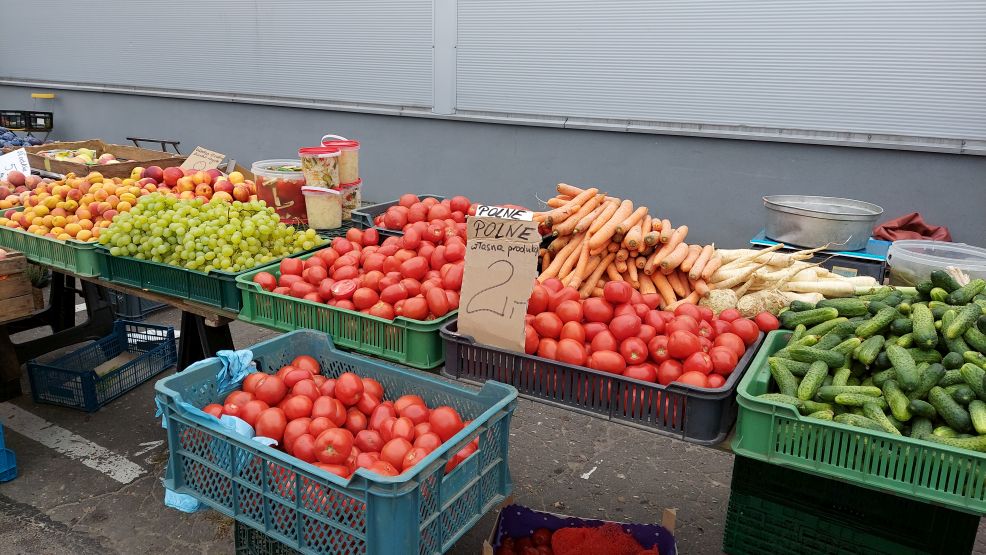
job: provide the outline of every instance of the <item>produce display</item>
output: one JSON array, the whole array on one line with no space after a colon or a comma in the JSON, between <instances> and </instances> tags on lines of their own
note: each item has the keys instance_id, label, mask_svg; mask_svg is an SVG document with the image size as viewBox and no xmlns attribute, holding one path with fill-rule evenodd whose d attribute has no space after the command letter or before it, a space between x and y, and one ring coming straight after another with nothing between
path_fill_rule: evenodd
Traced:
<instances>
[{"instance_id":1,"label":"produce display","mask_svg":"<svg viewBox=\"0 0 986 555\"><path fill-rule=\"evenodd\" d=\"M401 196L397 205L391 206L385 213L378 215L374 218L374 225L381 228L398 231L405 231L409 228L414 227L422 237L438 237L440 229L445 228L450 218L456 225L457 231L461 223L462 234L464 238L466 216L475 215L475 205L467 197L458 196L440 201L432 197L426 197L422 199L415 195L409 193Z\"/></svg>"},{"instance_id":2,"label":"produce display","mask_svg":"<svg viewBox=\"0 0 986 555\"><path fill-rule=\"evenodd\" d=\"M715 317L711 309L690 304L679 304L673 312L657 309L663 299L656 293L642 294L625 281L606 282L602 296L583 299L573 286L564 286L559 278L550 278L535 286L528 303L525 330L525 353L661 385L676 382L702 388L722 387L748 347L756 342L760 332L777 329L778 321L771 313L762 313L752 320L743 317L734 309Z\"/></svg>"},{"instance_id":3,"label":"produce display","mask_svg":"<svg viewBox=\"0 0 986 555\"><path fill-rule=\"evenodd\" d=\"M535 213L535 221L540 223L543 235L554 237L543 253L540 281L558 277L564 285L575 287L583 298L603 296L602 286L608 281L627 282L642 294L659 294L661 305L672 310L684 303L694 304L709 292L708 281L721 263L713 246L687 245L688 226L673 228L670 221L651 214L646 206L635 207L632 201L609 196L595 188L583 189L560 183L557 187L558 195L547 201L548 211Z\"/></svg>"},{"instance_id":4,"label":"produce display","mask_svg":"<svg viewBox=\"0 0 986 555\"><path fill-rule=\"evenodd\" d=\"M204 272L215 270L226 272L239 272L287 255L311 249L324 242L313 230L298 231L282 223L273 209L258 201L230 203L218 198L205 202L200 199L185 200L157 192L141 198L134 207L116 215L99 236L99 243L108 247L111 255L133 257Z\"/></svg>"},{"instance_id":5,"label":"produce display","mask_svg":"<svg viewBox=\"0 0 986 555\"><path fill-rule=\"evenodd\" d=\"M36 153L40 156L57 160L84 164L92 166L97 165L107 165L120 163L116 156L110 153L98 154L95 150L87 148L81 148L77 149L59 149L43 151Z\"/></svg>"},{"instance_id":6,"label":"produce display","mask_svg":"<svg viewBox=\"0 0 986 555\"><path fill-rule=\"evenodd\" d=\"M986 280L959 280L943 270L932 272L931 279L912 288L885 288L870 294L808 303L796 300L779 316L782 327L794 330L788 345L768 358L770 371L778 392L764 394L763 398L795 405L803 415L978 451L986 451L986 310Z\"/></svg>"},{"instance_id":7,"label":"produce display","mask_svg":"<svg viewBox=\"0 0 986 555\"><path fill-rule=\"evenodd\" d=\"M257 372L248 375L239 389L229 394L222 405L216 403L202 407L203 411L218 418L224 415L238 417L250 425L257 435L275 440L278 448L290 455L347 479L361 467L381 476L396 476L407 471L462 430L470 421L464 421L454 408L447 406L429 407L419 395L404 395L393 401L386 399L386 391L379 381L347 372L334 379L321 375L319 363L312 356L300 355L273 375ZM478 449L480 441L477 437L449 459L445 469L447 474Z\"/></svg>"},{"instance_id":8,"label":"produce display","mask_svg":"<svg viewBox=\"0 0 986 555\"><path fill-rule=\"evenodd\" d=\"M29 195L31 191L39 186L46 186L54 181L53 180L33 175L26 175L19 171L14 170L7 174L5 178L0 180L0 209L7 209L22 205L22 196L25 192Z\"/></svg>"},{"instance_id":9,"label":"produce display","mask_svg":"<svg viewBox=\"0 0 986 555\"><path fill-rule=\"evenodd\" d=\"M242 173L235 171L225 175L217 169L201 170L193 170L176 167L161 168L157 166L133 168L130 178L144 185L155 185L149 190L167 194L172 194L182 199L196 199L207 201L213 198L229 202L236 200L242 202L257 200L257 188L254 182L246 179Z\"/></svg>"},{"instance_id":10,"label":"produce display","mask_svg":"<svg viewBox=\"0 0 986 555\"><path fill-rule=\"evenodd\" d=\"M346 236L333 239L330 246L304 258L287 258L281 261L278 273L260 272L252 279L265 290L368 314L390 320L400 316L414 320L430 320L444 316L458 307L465 257L465 226L450 220L443 225L418 223L426 229L424 234L419 231L419 226L409 227L403 237L389 237L380 244L378 232L372 228L367 230L349 229Z\"/></svg>"},{"instance_id":11,"label":"produce display","mask_svg":"<svg viewBox=\"0 0 986 555\"><path fill-rule=\"evenodd\" d=\"M658 547L644 548L633 536L616 523L605 523L596 527L564 527L553 531L547 528L537 528L528 536L503 538L494 555L592 555L596 554L619 555L659 555Z\"/></svg>"},{"instance_id":12,"label":"produce display","mask_svg":"<svg viewBox=\"0 0 986 555\"><path fill-rule=\"evenodd\" d=\"M16 133L5 127L0 126L0 148L13 147L34 146L43 144L45 142L40 139L31 135L24 137L19 137Z\"/></svg>"}]
</instances>

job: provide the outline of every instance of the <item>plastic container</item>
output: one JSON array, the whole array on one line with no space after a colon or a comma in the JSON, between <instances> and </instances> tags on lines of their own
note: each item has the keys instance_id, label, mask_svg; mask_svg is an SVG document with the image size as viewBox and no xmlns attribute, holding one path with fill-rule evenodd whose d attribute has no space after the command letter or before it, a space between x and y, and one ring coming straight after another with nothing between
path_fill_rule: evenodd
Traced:
<instances>
[{"instance_id":1,"label":"plastic container","mask_svg":"<svg viewBox=\"0 0 986 555\"><path fill-rule=\"evenodd\" d=\"M92 277L100 275L99 252L99 245L94 242L84 242L73 240L60 240L33 234L19 228L0 227L0 246L21 252L30 260L66 270L80 276Z\"/></svg>"},{"instance_id":2,"label":"plastic container","mask_svg":"<svg viewBox=\"0 0 986 555\"><path fill-rule=\"evenodd\" d=\"M53 129L53 112L34 111L26 112L27 126L27 131L48 132Z\"/></svg>"},{"instance_id":3,"label":"plastic container","mask_svg":"<svg viewBox=\"0 0 986 555\"><path fill-rule=\"evenodd\" d=\"M342 224L343 216L342 197L339 191L322 187L306 186L301 189L305 198L308 226L313 229L320 230L338 229Z\"/></svg>"},{"instance_id":4,"label":"plastic container","mask_svg":"<svg viewBox=\"0 0 986 555\"><path fill-rule=\"evenodd\" d=\"M339 188L341 182L339 176L339 160L341 153L339 149L331 147L304 147L298 151L307 185L335 189Z\"/></svg>"},{"instance_id":5,"label":"plastic container","mask_svg":"<svg viewBox=\"0 0 986 555\"><path fill-rule=\"evenodd\" d=\"M234 521L234 555L299 555L298 551L287 546L275 540L261 532L255 529L240 523L239 521Z\"/></svg>"},{"instance_id":6,"label":"plastic container","mask_svg":"<svg viewBox=\"0 0 986 555\"><path fill-rule=\"evenodd\" d=\"M769 333L737 389L738 415L732 450L739 455L877 490L886 491L905 498L931 502L966 512L986 514L986 454L896 435L803 417L794 406L757 398L761 394L774 391L767 361L768 357L787 344L791 332L778 330Z\"/></svg>"},{"instance_id":7,"label":"plastic container","mask_svg":"<svg viewBox=\"0 0 986 555\"><path fill-rule=\"evenodd\" d=\"M11 449L6 448L3 426L0 424L0 483L13 480L17 475L16 457L14 453Z\"/></svg>"},{"instance_id":8,"label":"plastic container","mask_svg":"<svg viewBox=\"0 0 986 555\"><path fill-rule=\"evenodd\" d=\"M111 334L79 349L49 362L28 361L27 368L33 398L36 403L46 403L64 406L92 412L130 391L166 369L175 365L177 361L177 354L174 331L172 327L117 320ZM135 356L122 358L119 365L100 375L96 371L99 366L126 353Z\"/></svg>"},{"instance_id":9,"label":"plastic container","mask_svg":"<svg viewBox=\"0 0 986 555\"><path fill-rule=\"evenodd\" d=\"M347 220L352 218L352 213L361 207L361 192L362 180L356 181L358 182L341 185L339 189L342 195L342 218Z\"/></svg>"},{"instance_id":10,"label":"plastic container","mask_svg":"<svg viewBox=\"0 0 986 555\"><path fill-rule=\"evenodd\" d=\"M890 285L912 286L928 279L933 270L954 267L968 274L971 279L986 278L986 249L961 243L918 240L895 241L888 251L887 262L890 267Z\"/></svg>"},{"instance_id":11,"label":"plastic container","mask_svg":"<svg viewBox=\"0 0 986 555\"><path fill-rule=\"evenodd\" d=\"M251 170L255 176L258 198L277 211L283 222L291 224L307 221L307 213L302 188L306 183L305 177L301 169L301 161L296 159L273 159L255 162Z\"/></svg>"},{"instance_id":12,"label":"plastic container","mask_svg":"<svg viewBox=\"0 0 986 555\"><path fill-rule=\"evenodd\" d=\"M360 180L359 169L359 158L360 142L336 135L327 134L323 136L321 142L323 146L337 148L341 151L341 155L339 159L339 178L341 183L345 184L354 183Z\"/></svg>"},{"instance_id":13,"label":"plastic container","mask_svg":"<svg viewBox=\"0 0 986 555\"><path fill-rule=\"evenodd\" d=\"M108 290L110 304L115 316L122 319L139 321L144 319L150 314L158 310L168 307L169 305L165 303L150 301L141 297L127 294L112 290Z\"/></svg>"},{"instance_id":14,"label":"plastic container","mask_svg":"<svg viewBox=\"0 0 986 555\"><path fill-rule=\"evenodd\" d=\"M445 342L446 362L442 372L444 376L476 384L494 380L513 385L523 397L698 444L713 445L724 441L736 418L735 390L740 378L745 371L764 337L761 332L756 343L750 346L722 387L715 389L702 389L677 383L664 386L522 353L511 352L477 343L470 337L458 334L455 321L442 327L441 334Z\"/></svg>"},{"instance_id":15,"label":"plastic container","mask_svg":"<svg viewBox=\"0 0 986 555\"><path fill-rule=\"evenodd\" d=\"M236 312L240 310L242 300L234 280L238 274L215 271L205 273L167 264L127 257L110 255L107 249L100 247L98 250L101 276L106 280L188 300Z\"/></svg>"},{"instance_id":16,"label":"plastic container","mask_svg":"<svg viewBox=\"0 0 986 555\"><path fill-rule=\"evenodd\" d=\"M242 294L240 320L283 331L311 329L331 334L337 346L421 369L431 369L445 362L445 351L440 332L441 326L455 318L456 310L436 320L420 321L399 317L389 320L316 302L268 292L252 281L253 277L262 270L279 276L279 265L274 263L240 275L235 281ZM300 257L303 261L313 254Z\"/></svg>"},{"instance_id":17,"label":"plastic container","mask_svg":"<svg viewBox=\"0 0 986 555\"><path fill-rule=\"evenodd\" d=\"M336 377L347 370L380 381L389 399L412 393L420 395L429 406L450 405L472 422L406 473L393 477L380 477L362 469L346 480L275 449L232 434L199 410L189 411L181 402L197 407L222 400L229 392L219 390L217 375L223 366L217 357L202 361L156 383L156 402L161 406L167 427L169 458L164 484L171 490L191 495L220 512L263 533L289 547L307 553L332 553L337 555L436 554L445 552L487 512L502 503L512 488L508 466L509 424L518 393L507 385L490 383L477 391L430 376L336 350L327 334L302 329L249 347L260 370L271 374L300 354L312 355L321 365L323 376ZM479 437L479 450L446 475L446 462L474 438Z\"/></svg>"},{"instance_id":18,"label":"plastic container","mask_svg":"<svg viewBox=\"0 0 986 555\"><path fill-rule=\"evenodd\" d=\"M366 229L375 227L382 236L403 236L403 230L392 230L377 226L375 226L374 221L377 216L385 213L389 208L398 204L400 200L393 200L393 201L362 207L352 213L352 218L360 229ZM441 195L429 194L418 194L417 196L421 199L432 197L441 200L447 198Z\"/></svg>"}]
</instances>

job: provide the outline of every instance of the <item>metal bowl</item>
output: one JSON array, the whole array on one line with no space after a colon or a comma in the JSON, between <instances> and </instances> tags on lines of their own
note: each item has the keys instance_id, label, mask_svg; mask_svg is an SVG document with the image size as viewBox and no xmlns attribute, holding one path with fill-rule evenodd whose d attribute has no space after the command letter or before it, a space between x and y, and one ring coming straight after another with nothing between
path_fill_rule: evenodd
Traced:
<instances>
[{"instance_id":1,"label":"metal bowl","mask_svg":"<svg viewBox=\"0 0 986 555\"><path fill-rule=\"evenodd\" d=\"M812 248L830 244L832 250L845 250L849 251L865 249L873 228L883 211L881 207L871 203L850 199L832 197L793 195L774 195L763 197L766 214L765 234L769 238L776 241L808 248Z\"/></svg>"}]
</instances>

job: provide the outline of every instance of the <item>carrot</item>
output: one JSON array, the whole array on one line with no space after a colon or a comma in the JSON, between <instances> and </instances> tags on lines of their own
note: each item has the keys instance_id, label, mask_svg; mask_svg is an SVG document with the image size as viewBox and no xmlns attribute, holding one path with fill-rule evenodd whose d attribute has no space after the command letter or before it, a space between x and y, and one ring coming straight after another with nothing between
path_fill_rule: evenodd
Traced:
<instances>
[{"instance_id":1,"label":"carrot","mask_svg":"<svg viewBox=\"0 0 986 555\"><path fill-rule=\"evenodd\" d=\"M611 264L615 258L615 253L609 253L602 259L588 278L586 279L584 284L580 290L580 296L583 298L588 298L591 294L602 275Z\"/></svg>"},{"instance_id":2,"label":"carrot","mask_svg":"<svg viewBox=\"0 0 986 555\"><path fill-rule=\"evenodd\" d=\"M628 280L634 288L639 290L641 283L638 276L638 272L636 266L632 264L627 264L627 271L630 279Z\"/></svg>"},{"instance_id":3,"label":"carrot","mask_svg":"<svg viewBox=\"0 0 986 555\"><path fill-rule=\"evenodd\" d=\"M649 209L645 206L640 206L635 210L621 223L617 226L616 233L621 234L625 234L643 218L647 213Z\"/></svg>"},{"instance_id":4,"label":"carrot","mask_svg":"<svg viewBox=\"0 0 986 555\"><path fill-rule=\"evenodd\" d=\"M610 243L606 245L606 250L609 252L617 253L620 249L620 244L615 242Z\"/></svg>"},{"instance_id":5,"label":"carrot","mask_svg":"<svg viewBox=\"0 0 986 555\"><path fill-rule=\"evenodd\" d=\"M643 256L638 256L634 262L634 264L638 269L639 270L643 270L645 266L647 259L647 258Z\"/></svg>"},{"instance_id":6,"label":"carrot","mask_svg":"<svg viewBox=\"0 0 986 555\"><path fill-rule=\"evenodd\" d=\"M649 246L659 242L660 235L660 231L659 229L661 220L655 217L648 216L648 219L643 227L643 238L644 244Z\"/></svg>"},{"instance_id":7,"label":"carrot","mask_svg":"<svg viewBox=\"0 0 986 555\"><path fill-rule=\"evenodd\" d=\"M601 196L597 195L590 198L579 208L577 212L570 217L566 218L565 221L555 226L552 231L554 235L565 235L572 234L579 223L597 207Z\"/></svg>"},{"instance_id":8,"label":"carrot","mask_svg":"<svg viewBox=\"0 0 986 555\"><path fill-rule=\"evenodd\" d=\"M598 193L598 189L591 188L584 191L562 206L545 213L545 224L549 227L553 227L561 223L574 214L580 209L583 204Z\"/></svg>"},{"instance_id":9,"label":"carrot","mask_svg":"<svg viewBox=\"0 0 986 555\"><path fill-rule=\"evenodd\" d=\"M572 231L573 234L581 233L588 229L596 218L598 218L605 208L605 202L599 202L597 206L590 213L585 215L577 221Z\"/></svg>"},{"instance_id":10,"label":"carrot","mask_svg":"<svg viewBox=\"0 0 986 555\"><path fill-rule=\"evenodd\" d=\"M661 221L660 234L659 239L661 243L666 243L670 240L671 234L674 231L671 227L670 221L668 219L664 219Z\"/></svg>"},{"instance_id":11,"label":"carrot","mask_svg":"<svg viewBox=\"0 0 986 555\"><path fill-rule=\"evenodd\" d=\"M618 227L630 214L632 210L632 202L628 200L624 200L611 219L601 226L598 232L593 235L590 240L590 248L602 246L607 242L611 240Z\"/></svg>"},{"instance_id":12,"label":"carrot","mask_svg":"<svg viewBox=\"0 0 986 555\"><path fill-rule=\"evenodd\" d=\"M661 262L662 271L667 270L673 270L679 266L687 256L689 251L688 245L683 243L679 243L670 254L667 255Z\"/></svg>"},{"instance_id":13,"label":"carrot","mask_svg":"<svg viewBox=\"0 0 986 555\"><path fill-rule=\"evenodd\" d=\"M667 275L668 281L674 291L678 297L683 297L687 295L688 291L685 286L680 279L680 275L677 271Z\"/></svg>"},{"instance_id":14,"label":"carrot","mask_svg":"<svg viewBox=\"0 0 986 555\"><path fill-rule=\"evenodd\" d=\"M619 272L625 272L627 267L627 263L624 261L620 261L615 263L616 267Z\"/></svg>"},{"instance_id":15,"label":"carrot","mask_svg":"<svg viewBox=\"0 0 986 555\"><path fill-rule=\"evenodd\" d=\"M542 268L546 268L550 266L551 258L551 253L546 250L545 249L542 255Z\"/></svg>"},{"instance_id":16,"label":"carrot","mask_svg":"<svg viewBox=\"0 0 986 555\"><path fill-rule=\"evenodd\" d=\"M629 229L624 239L623 243L627 248L637 250L643 242L643 234L642 230L643 222L639 222Z\"/></svg>"},{"instance_id":17,"label":"carrot","mask_svg":"<svg viewBox=\"0 0 986 555\"><path fill-rule=\"evenodd\" d=\"M694 263L698 258L702 251L702 247L699 245L690 245L688 248L688 255L685 259L681 264L680 267L682 271L687 272L690 270Z\"/></svg>"},{"instance_id":18,"label":"carrot","mask_svg":"<svg viewBox=\"0 0 986 555\"><path fill-rule=\"evenodd\" d=\"M657 291L664 300L665 307L675 302L677 298L675 292L670 283L667 277L662 274L658 273L648 276L648 277L653 283Z\"/></svg>"},{"instance_id":19,"label":"carrot","mask_svg":"<svg viewBox=\"0 0 986 555\"><path fill-rule=\"evenodd\" d=\"M556 190L560 195L564 195L574 197L584 192L584 190L580 188L570 185L564 183L560 183L556 186Z\"/></svg>"},{"instance_id":20,"label":"carrot","mask_svg":"<svg viewBox=\"0 0 986 555\"><path fill-rule=\"evenodd\" d=\"M550 253L557 254L559 250L567 244L573 238L570 236L565 236L561 237L557 237L548 245L547 249Z\"/></svg>"},{"instance_id":21,"label":"carrot","mask_svg":"<svg viewBox=\"0 0 986 555\"><path fill-rule=\"evenodd\" d=\"M672 311L682 304L696 304L700 299L700 295L696 292L692 292L687 296L673 303L665 308L665 310L670 310Z\"/></svg>"},{"instance_id":22,"label":"carrot","mask_svg":"<svg viewBox=\"0 0 986 555\"><path fill-rule=\"evenodd\" d=\"M620 207L620 203L614 201L612 202L606 202L604 210L600 213L599 217L592 222L588 229L588 233L597 233L600 228L613 217Z\"/></svg>"},{"instance_id":23,"label":"carrot","mask_svg":"<svg viewBox=\"0 0 986 555\"><path fill-rule=\"evenodd\" d=\"M571 197L563 196L558 196L547 200L546 205L551 208L559 208L571 199Z\"/></svg>"},{"instance_id":24,"label":"carrot","mask_svg":"<svg viewBox=\"0 0 986 555\"><path fill-rule=\"evenodd\" d=\"M586 267L589 261L590 256L588 247L589 245L588 241L583 241L577 263L573 272L574 276L569 280L568 284L576 288L581 284L586 274Z\"/></svg>"},{"instance_id":25,"label":"carrot","mask_svg":"<svg viewBox=\"0 0 986 555\"><path fill-rule=\"evenodd\" d=\"M722 264L722 259L716 255L715 255L704 268L701 273L701 278L707 282L709 281L711 277L715 272Z\"/></svg>"},{"instance_id":26,"label":"carrot","mask_svg":"<svg viewBox=\"0 0 986 555\"><path fill-rule=\"evenodd\" d=\"M696 280L690 280L693 291L698 292L700 296L704 297L708 295L710 291L709 287L705 281L701 279Z\"/></svg>"},{"instance_id":27,"label":"carrot","mask_svg":"<svg viewBox=\"0 0 986 555\"><path fill-rule=\"evenodd\" d=\"M594 297L600 298L604 296L604 289L599 287L593 289L591 296Z\"/></svg>"},{"instance_id":28,"label":"carrot","mask_svg":"<svg viewBox=\"0 0 986 555\"><path fill-rule=\"evenodd\" d=\"M620 273L616 268L615 264L611 264L606 271L607 275L611 281L625 281Z\"/></svg>"},{"instance_id":29,"label":"carrot","mask_svg":"<svg viewBox=\"0 0 986 555\"><path fill-rule=\"evenodd\" d=\"M705 267L711 259L715 250L713 245L707 245L702 248L700 256L698 258L690 269L689 276L692 280L696 280L702 278Z\"/></svg>"},{"instance_id":30,"label":"carrot","mask_svg":"<svg viewBox=\"0 0 986 555\"><path fill-rule=\"evenodd\" d=\"M549 278L560 277L567 274L571 269L571 264L566 268L568 260L572 258L573 253L577 254L584 237L580 235L565 245L557 254L549 267L544 269L538 279L542 283ZM566 271L562 273L563 268ZM573 260L572 265L575 265Z\"/></svg>"},{"instance_id":31,"label":"carrot","mask_svg":"<svg viewBox=\"0 0 986 555\"><path fill-rule=\"evenodd\" d=\"M641 272L638 274L639 282L639 290L641 294L652 294L657 293L656 287L649 277Z\"/></svg>"},{"instance_id":32,"label":"carrot","mask_svg":"<svg viewBox=\"0 0 986 555\"><path fill-rule=\"evenodd\" d=\"M626 248L622 248L617 252L616 259L618 261L626 261L629 257L629 252Z\"/></svg>"}]
</instances>

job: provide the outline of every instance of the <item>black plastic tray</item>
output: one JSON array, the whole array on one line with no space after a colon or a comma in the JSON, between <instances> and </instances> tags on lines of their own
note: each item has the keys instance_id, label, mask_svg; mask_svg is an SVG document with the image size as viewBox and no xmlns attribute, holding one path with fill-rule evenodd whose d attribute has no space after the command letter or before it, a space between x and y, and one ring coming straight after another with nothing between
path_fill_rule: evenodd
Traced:
<instances>
[{"instance_id":1,"label":"black plastic tray","mask_svg":"<svg viewBox=\"0 0 986 555\"><path fill-rule=\"evenodd\" d=\"M392 201L373 205L365 206L351 213L351 218L360 229L376 228L381 236L403 236L403 231L388 229L374 225L374 221L375 217L386 212L389 208L398 204L399 200ZM440 201L445 200L445 196L434 194L417 194L418 197L422 199L430 197L436 198Z\"/></svg>"}]
</instances>

